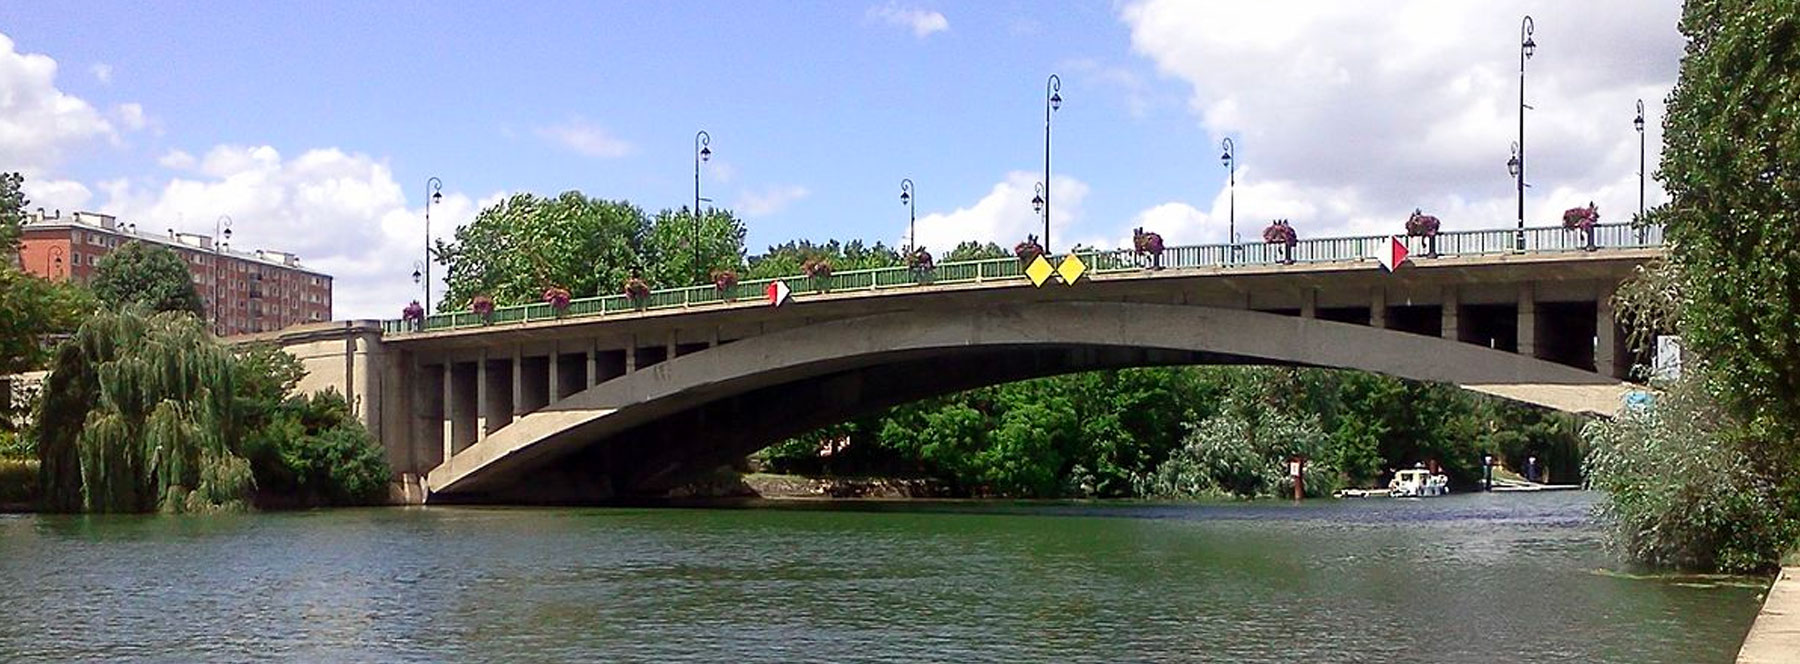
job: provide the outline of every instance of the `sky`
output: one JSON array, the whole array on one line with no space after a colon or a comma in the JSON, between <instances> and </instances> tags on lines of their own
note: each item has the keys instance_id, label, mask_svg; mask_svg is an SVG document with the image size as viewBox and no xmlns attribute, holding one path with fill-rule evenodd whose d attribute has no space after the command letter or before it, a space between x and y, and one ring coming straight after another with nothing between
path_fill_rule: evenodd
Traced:
<instances>
[{"instance_id":1,"label":"sky","mask_svg":"<svg viewBox=\"0 0 1800 664\"><path fill-rule=\"evenodd\" d=\"M32 208L107 212L141 226L210 234L221 214L232 218L234 248L286 250L335 277L336 318L391 318L421 291L409 277L424 253L426 180L440 177L445 200L431 207L431 236L448 237L484 206L520 191L550 196L571 189L656 210L694 204L694 134L707 131L713 158L701 167L702 195L745 218L751 254L790 239L863 239L904 245L909 231L898 183L914 180L918 241L938 254L965 239L1012 245L1043 228L1029 201L1044 174L1045 85L1056 73L1063 102L1052 118L1052 248L1128 246L1133 227L1160 232L1171 245L1225 241L1234 201L1237 234L1254 241L1272 218L1287 218L1302 237L1398 233L1415 207L1440 217L1450 231L1515 225L1515 189L1505 164L1518 134L1520 18L1533 16L1535 53L1526 66L1527 224L1554 225L1565 208L1596 202L1603 222L1627 222L1638 207L1637 100L1646 104L1648 165L1655 176L1664 98L1673 87L1683 47L1677 0L1543 1L1128 0L1114 3L824 1L435 3L395 2L0 2L0 171L23 171ZM1226 137L1236 145L1235 188L1219 158ZM1647 204L1666 200L1652 176Z\"/></svg>"}]
</instances>

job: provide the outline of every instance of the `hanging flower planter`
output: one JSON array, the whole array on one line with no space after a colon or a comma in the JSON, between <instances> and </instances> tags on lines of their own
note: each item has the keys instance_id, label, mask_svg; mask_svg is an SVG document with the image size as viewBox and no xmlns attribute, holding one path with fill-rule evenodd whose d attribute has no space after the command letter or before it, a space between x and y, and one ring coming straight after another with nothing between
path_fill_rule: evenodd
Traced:
<instances>
[{"instance_id":1,"label":"hanging flower planter","mask_svg":"<svg viewBox=\"0 0 1800 664\"><path fill-rule=\"evenodd\" d=\"M1420 209L1416 208L1404 225L1409 236L1424 237L1427 249L1426 256L1434 258L1438 256L1436 239L1440 229L1440 222L1437 217L1423 214Z\"/></svg>"},{"instance_id":2,"label":"hanging flower planter","mask_svg":"<svg viewBox=\"0 0 1800 664\"><path fill-rule=\"evenodd\" d=\"M1264 242L1272 244L1279 244L1283 246L1283 256L1280 262L1284 264L1294 264L1294 248L1297 243L1297 234L1287 220L1280 219L1275 221L1263 231Z\"/></svg>"},{"instance_id":3,"label":"hanging flower planter","mask_svg":"<svg viewBox=\"0 0 1800 664\"><path fill-rule=\"evenodd\" d=\"M403 319L413 331L418 331L422 330L425 317L425 311L418 301L414 300L403 309Z\"/></svg>"},{"instance_id":4,"label":"hanging flower planter","mask_svg":"<svg viewBox=\"0 0 1800 664\"><path fill-rule=\"evenodd\" d=\"M1039 244L1035 235L1029 235L1026 240L1015 245L1015 254L1022 265L1030 265L1037 257L1046 254L1045 249Z\"/></svg>"},{"instance_id":5,"label":"hanging flower planter","mask_svg":"<svg viewBox=\"0 0 1800 664\"><path fill-rule=\"evenodd\" d=\"M571 295L568 290L557 286L553 286L544 290L543 299L552 309L555 315L559 317L565 314L571 304Z\"/></svg>"},{"instance_id":6,"label":"hanging flower planter","mask_svg":"<svg viewBox=\"0 0 1800 664\"><path fill-rule=\"evenodd\" d=\"M624 282L623 293L635 306L640 307L644 306L651 293L650 286L641 277L633 275Z\"/></svg>"},{"instance_id":7,"label":"hanging flower planter","mask_svg":"<svg viewBox=\"0 0 1800 664\"><path fill-rule=\"evenodd\" d=\"M906 262L909 268L918 273L927 273L933 270L935 266L933 257L930 252L923 247L917 247L907 255Z\"/></svg>"},{"instance_id":8,"label":"hanging flower planter","mask_svg":"<svg viewBox=\"0 0 1800 664\"><path fill-rule=\"evenodd\" d=\"M829 277L833 274L833 269L829 259L822 257L813 257L805 260L802 265L802 270L818 291L829 290Z\"/></svg>"},{"instance_id":9,"label":"hanging flower planter","mask_svg":"<svg viewBox=\"0 0 1800 664\"><path fill-rule=\"evenodd\" d=\"M471 301L471 311L479 317L483 324L491 324L495 307L495 303L491 296L485 295L475 295Z\"/></svg>"},{"instance_id":10,"label":"hanging flower planter","mask_svg":"<svg viewBox=\"0 0 1800 664\"><path fill-rule=\"evenodd\" d=\"M1590 201L1589 206L1567 209L1563 215L1563 224L1565 229L1577 230L1581 231L1585 250L1592 251L1596 249L1595 238L1595 226L1600 222L1596 204Z\"/></svg>"},{"instance_id":11,"label":"hanging flower planter","mask_svg":"<svg viewBox=\"0 0 1800 664\"><path fill-rule=\"evenodd\" d=\"M732 270L721 270L710 273L716 289L729 300L733 290L738 282L738 276L736 272Z\"/></svg>"},{"instance_id":12,"label":"hanging flower planter","mask_svg":"<svg viewBox=\"0 0 1800 664\"><path fill-rule=\"evenodd\" d=\"M1160 234L1153 232L1145 232L1141 226L1134 230L1133 242L1134 252L1141 257L1145 255L1149 256L1149 269L1161 269L1161 258L1165 248L1164 240Z\"/></svg>"}]
</instances>

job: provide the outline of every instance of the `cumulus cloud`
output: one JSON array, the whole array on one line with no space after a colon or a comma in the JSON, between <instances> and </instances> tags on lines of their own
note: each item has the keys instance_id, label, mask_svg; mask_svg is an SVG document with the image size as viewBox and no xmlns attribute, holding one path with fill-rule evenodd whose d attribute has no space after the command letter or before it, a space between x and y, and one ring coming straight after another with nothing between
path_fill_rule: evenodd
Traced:
<instances>
[{"instance_id":1,"label":"cumulus cloud","mask_svg":"<svg viewBox=\"0 0 1800 664\"><path fill-rule=\"evenodd\" d=\"M1271 217L1287 215L1305 235L1394 231L1412 208L1423 206L1452 228L1503 227L1514 220L1513 186L1504 166L1517 130L1519 6L1406 0L1372 13L1359 4L1288 0L1247 3L1195 3L1176 0L1139 0L1120 7L1135 52L1190 88L1189 107L1213 137L1233 136L1240 163L1237 197L1239 232L1250 237ZM1660 150L1661 101L1673 85L1683 42L1675 29L1680 3L1609 0L1587 3L1534 3L1524 8L1535 17L1537 52L1528 65L1527 111L1527 224L1553 224L1565 208L1596 200L1606 221L1626 221L1637 208L1637 135L1631 126L1637 98L1649 105L1648 149L1653 158ZM1191 225L1197 218L1165 209L1150 217ZM1666 198L1652 180L1649 205ZM1217 205L1205 217L1216 226Z\"/></svg>"},{"instance_id":2,"label":"cumulus cloud","mask_svg":"<svg viewBox=\"0 0 1800 664\"><path fill-rule=\"evenodd\" d=\"M386 164L367 155L331 148L310 150L288 158L271 146L221 145L197 159L178 150L162 158L195 170L153 186L122 180L100 184L108 199L100 209L146 229L167 229L208 234L221 214L232 218L235 249L274 249L300 255L303 265L334 276L334 314L337 318L394 317L400 306L421 294L410 278L414 262L422 259L426 240L421 201L410 201ZM432 238L449 238L458 225L469 223L482 205L501 196L497 194L479 202L462 193L446 191L442 203L432 205ZM434 276L441 278L433 293L443 293L440 268Z\"/></svg>"},{"instance_id":3,"label":"cumulus cloud","mask_svg":"<svg viewBox=\"0 0 1800 664\"><path fill-rule=\"evenodd\" d=\"M948 212L927 214L917 219L918 244L938 253L947 251L964 241L994 242L1008 248L1025 239L1028 234L1041 236L1043 232L1042 220L1031 205L1040 176L1031 172L1015 171L1009 173L975 204ZM1052 180L1052 250L1068 249L1070 238L1065 233L1083 219L1083 205L1089 193L1089 185L1069 176L1054 176ZM904 246L907 229L902 227L895 244Z\"/></svg>"},{"instance_id":4,"label":"cumulus cloud","mask_svg":"<svg viewBox=\"0 0 1800 664\"><path fill-rule=\"evenodd\" d=\"M891 2L885 5L870 8L867 13L868 18L892 26L911 30L916 37L922 39L934 33L949 30L949 24L945 16L939 12L910 7L904 7Z\"/></svg>"},{"instance_id":5,"label":"cumulus cloud","mask_svg":"<svg viewBox=\"0 0 1800 664\"><path fill-rule=\"evenodd\" d=\"M22 171L31 176L59 164L70 150L97 140L115 143L119 141L118 131L93 105L82 99L63 92L54 85L58 67L55 60L45 55L19 52L10 36L0 33L0 146L5 146L6 169Z\"/></svg>"},{"instance_id":6,"label":"cumulus cloud","mask_svg":"<svg viewBox=\"0 0 1800 664\"><path fill-rule=\"evenodd\" d=\"M147 126L148 120L141 104L135 103L123 103L115 107L114 115L122 126L130 130L140 130Z\"/></svg>"},{"instance_id":7,"label":"cumulus cloud","mask_svg":"<svg viewBox=\"0 0 1800 664\"><path fill-rule=\"evenodd\" d=\"M807 197L811 193L806 187L797 185L779 185L765 188L759 191L745 191L740 193L734 206L736 211L748 217L768 216L785 209L791 204Z\"/></svg>"},{"instance_id":8,"label":"cumulus cloud","mask_svg":"<svg viewBox=\"0 0 1800 664\"><path fill-rule=\"evenodd\" d=\"M103 85L109 85L112 81L113 69L111 65L104 63L95 63L89 68L90 73Z\"/></svg>"},{"instance_id":9,"label":"cumulus cloud","mask_svg":"<svg viewBox=\"0 0 1800 664\"><path fill-rule=\"evenodd\" d=\"M629 142L614 136L602 127L577 118L562 124L540 128L536 131L537 135L562 147L583 155L600 158L616 158L628 155L634 150L634 146Z\"/></svg>"},{"instance_id":10,"label":"cumulus cloud","mask_svg":"<svg viewBox=\"0 0 1800 664\"><path fill-rule=\"evenodd\" d=\"M175 148L158 159L158 164L169 169L181 171L191 170L199 163L192 154Z\"/></svg>"}]
</instances>

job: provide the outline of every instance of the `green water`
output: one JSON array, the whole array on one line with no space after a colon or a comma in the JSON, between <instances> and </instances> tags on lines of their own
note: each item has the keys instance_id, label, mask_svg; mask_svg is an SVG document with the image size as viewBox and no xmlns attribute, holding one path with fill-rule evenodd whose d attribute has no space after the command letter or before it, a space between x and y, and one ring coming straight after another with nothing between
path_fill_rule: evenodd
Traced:
<instances>
[{"instance_id":1,"label":"green water","mask_svg":"<svg viewBox=\"0 0 1800 664\"><path fill-rule=\"evenodd\" d=\"M1759 606L1757 583L1638 578L1617 574L1588 515L1590 495L1465 495L1433 500L1212 505L939 503L766 505L740 509L380 509L210 517L0 517L0 661L751 661L1682 662L1730 662Z\"/></svg>"}]
</instances>

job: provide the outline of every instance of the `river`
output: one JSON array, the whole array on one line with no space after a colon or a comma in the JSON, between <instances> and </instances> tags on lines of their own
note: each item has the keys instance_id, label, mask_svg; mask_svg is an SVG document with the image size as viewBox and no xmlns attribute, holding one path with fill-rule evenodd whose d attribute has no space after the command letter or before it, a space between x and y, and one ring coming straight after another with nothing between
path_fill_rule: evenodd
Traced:
<instances>
[{"instance_id":1,"label":"river","mask_svg":"<svg viewBox=\"0 0 1800 664\"><path fill-rule=\"evenodd\" d=\"M1757 610L1761 588L1754 580L1645 578L1616 573L1590 514L1591 495L1460 495L1434 500L1187 505L1131 503L761 503L741 508L395 508L197 517L0 516L0 661L137 660L179 662L269 659L309 661L947 661L1492 662L1497 661L1730 662Z\"/></svg>"}]
</instances>

